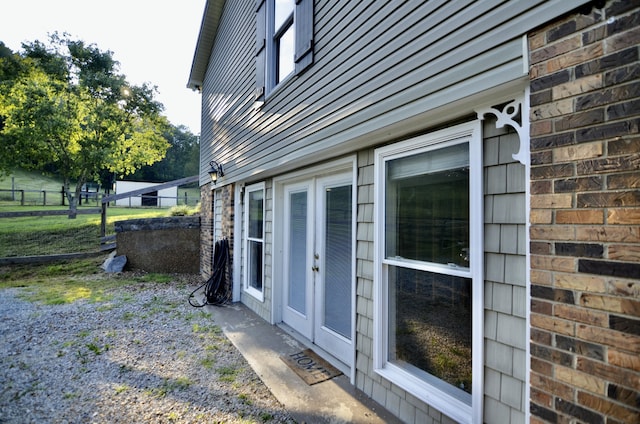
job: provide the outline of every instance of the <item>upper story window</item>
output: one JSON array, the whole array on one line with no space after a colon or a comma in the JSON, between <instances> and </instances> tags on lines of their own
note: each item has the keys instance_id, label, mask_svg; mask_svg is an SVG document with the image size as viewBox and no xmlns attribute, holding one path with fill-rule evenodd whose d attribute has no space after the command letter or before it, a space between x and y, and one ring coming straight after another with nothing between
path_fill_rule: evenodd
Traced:
<instances>
[{"instance_id":1,"label":"upper story window","mask_svg":"<svg viewBox=\"0 0 640 424\"><path fill-rule=\"evenodd\" d=\"M313 0L257 0L257 17L256 34L257 38L256 51L256 100L263 101L265 93L270 92L289 76L301 73L313 62Z\"/></svg>"},{"instance_id":2,"label":"upper story window","mask_svg":"<svg viewBox=\"0 0 640 424\"><path fill-rule=\"evenodd\" d=\"M273 13L274 17L273 22L273 36L271 40L271 45L272 55L269 55L272 59L269 67L275 67L272 72L275 79L276 85L295 70L294 53L295 31L294 20L295 4L295 0L275 0Z\"/></svg>"}]
</instances>

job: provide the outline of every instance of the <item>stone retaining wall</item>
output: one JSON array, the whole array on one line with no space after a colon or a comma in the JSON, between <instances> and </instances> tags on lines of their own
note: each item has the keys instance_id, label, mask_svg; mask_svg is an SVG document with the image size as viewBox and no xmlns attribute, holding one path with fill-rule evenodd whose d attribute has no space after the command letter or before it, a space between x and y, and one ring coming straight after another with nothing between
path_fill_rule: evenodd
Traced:
<instances>
[{"instance_id":1,"label":"stone retaining wall","mask_svg":"<svg viewBox=\"0 0 640 424\"><path fill-rule=\"evenodd\" d=\"M179 273L200 273L200 216L191 216L189 217L176 217L140 219L121 221L115 223L117 250L117 254L127 256L127 269L138 269L150 272Z\"/></svg>"}]
</instances>

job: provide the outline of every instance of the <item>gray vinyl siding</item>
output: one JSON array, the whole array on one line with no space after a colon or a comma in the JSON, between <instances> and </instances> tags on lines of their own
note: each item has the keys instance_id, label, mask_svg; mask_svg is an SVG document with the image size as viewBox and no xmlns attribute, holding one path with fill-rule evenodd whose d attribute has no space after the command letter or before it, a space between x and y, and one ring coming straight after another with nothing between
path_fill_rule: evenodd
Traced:
<instances>
[{"instance_id":1,"label":"gray vinyl siding","mask_svg":"<svg viewBox=\"0 0 640 424\"><path fill-rule=\"evenodd\" d=\"M256 179L391 140L439 124L438 111L446 111L447 119L455 118L455 102L509 82L521 80L526 76L522 36L531 29L582 4L584 0L513 0L451 1L445 0L389 2L367 0L342 2L316 0L314 63L307 71L284 82L269 94L261 108L254 102L255 74L255 0L240 0L226 3L206 75L203 94L202 165L201 183L207 180L208 161L214 158L225 165L225 182Z\"/></svg>"},{"instance_id":2,"label":"gray vinyl siding","mask_svg":"<svg viewBox=\"0 0 640 424\"><path fill-rule=\"evenodd\" d=\"M232 150L236 140L245 137L245 132L249 127L245 124L253 106L253 93L255 82L255 66L254 62L255 44L254 0L243 0L241 1L226 1L204 80L202 95L201 164L201 184L207 183L209 179L208 172L209 168L208 163L213 159L223 163L227 173L229 164L229 154L222 156L221 152Z\"/></svg>"}]
</instances>

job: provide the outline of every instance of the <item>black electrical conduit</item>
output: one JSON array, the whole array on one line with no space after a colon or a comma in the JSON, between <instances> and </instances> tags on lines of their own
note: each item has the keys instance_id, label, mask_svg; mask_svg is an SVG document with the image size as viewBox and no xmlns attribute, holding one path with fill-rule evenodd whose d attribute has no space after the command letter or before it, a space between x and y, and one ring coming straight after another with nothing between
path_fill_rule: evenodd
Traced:
<instances>
[{"instance_id":1,"label":"black electrical conduit","mask_svg":"<svg viewBox=\"0 0 640 424\"><path fill-rule=\"evenodd\" d=\"M229 262L229 244L227 238L216 241L214 248L213 263L213 272L210 278L191 293L188 300L191 306L196 307L203 307L206 305L222 305L231 301L231 291L226 283L226 279ZM202 304L194 303L195 293L204 288L204 298Z\"/></svg>"}]
</instances>

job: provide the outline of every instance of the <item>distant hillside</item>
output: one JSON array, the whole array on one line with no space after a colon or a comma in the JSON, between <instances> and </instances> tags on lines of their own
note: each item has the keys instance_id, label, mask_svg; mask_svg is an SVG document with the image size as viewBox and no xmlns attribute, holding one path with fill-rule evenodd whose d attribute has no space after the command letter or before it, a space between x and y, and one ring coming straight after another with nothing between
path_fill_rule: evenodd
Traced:
<instances>
[{"instance_id":1,"label":"distant hillside","mask_svg":"<svg viewBox=\"0 0 640 424\"><path fill-rule=\"evenodd\" d=\"M43 175L37 171L27 171L19 169L14 171L8 176L4 177L0 177L0 189L12 189L12 176L13 178L14 190L42 190L60 192L62 185L62 181L55 178L48 177Z\"/></svg>"}]
</instances>

